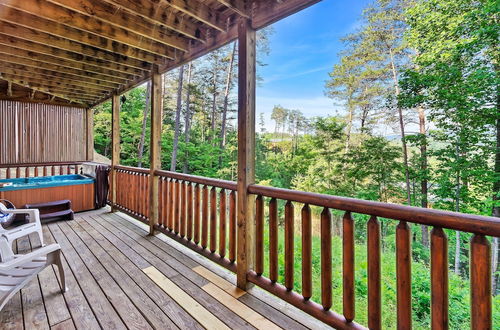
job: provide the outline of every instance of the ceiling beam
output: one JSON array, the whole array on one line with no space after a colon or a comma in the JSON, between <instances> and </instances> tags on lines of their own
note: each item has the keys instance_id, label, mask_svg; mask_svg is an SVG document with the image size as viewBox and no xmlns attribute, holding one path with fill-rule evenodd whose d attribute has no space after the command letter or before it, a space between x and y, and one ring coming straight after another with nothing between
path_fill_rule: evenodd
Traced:
<instances>
[{"instance_id":1,"label":"ceiling beam","mask_svg":"<svg viewBox=\"0 0 500 330\"><path fill-rule=\"evenodd\" d=\"M145 61L149 63L164 64L167 57L174 58L174 50L170 49L167 53L162 56L126 45L97 35L70 27L62 24L56 23L16 9L0 5L0 13L1 11L0 20L6 22L1 25L4 26L10 23L14 29L17 27L24 27L48 34L52 37L50 42L66 43L69 41L77 42L85 45L95 47L116 54L117 57L131 57L141 61Z\"/></svg>"},{"instance_id":2,"label":"ceiling beam","mask_svg":"<svg viewBox=\"0 0 500 330\"><path fill-rule=\"evenodd\" d=\"M87 101L82 100L74 98L72 98L49 89L36 87L26 86L27 85L23 82L13 80L9 80L2 77L0 77L0 79L2 79L6 81L24 88L27 88L33 91L50 95L68 101L69 103L73 103L82 105L86 107L88 103Z\"/></svg>"},{"instance_id":3,"label":"ceiling beam","mask_svg":"<svg viewBox=\"0 0 500 330\"><path fill-rule=\"evenodd\" d=\"M83 51L79 53L52 47L47 45L26 40L0 33L0 45L8 46L28 52L29 58L34 58L44 61L50 62L55 64L68 66L81 69L87 71L103 74L121 79L132 80L145 75L147 71L139 69L135 67L124 65L109 61L109 59L100 59L97 55L108 55L108 53L99 51L95 53L95 49L88 48L76 43L73 44L80 47L73 49ZM36 34L36 32L25 28L22 32L31 37L30 32ZM0 31L4 30L0 23ZM9 47L2 47L3 51ZM92 56L88 56L85 54L92 54Z\"/></svg>"},{"instance_id":4,"label":"ceiling beam","mask_svg":"<svg viewBox=\"0 0 500 330\"><path fill-rule=\"evenodd\" d=\"M76 76L57 71L44 69L32 64L23 64L15 63L13 56L9 59L1 58L2 54L0 54L0 65L3 66L0 70L7 69L25 72L34 76L44 76L44 78L56 80L77 86L80 86L99 91L102 90L114 89L119 87L119 85L111 84L103 81Z\"/></svg>"},{"instance_id":5,"label":"ceiling beam","mask_svg":"<svg viewBox=\"0 0 500 330\"><path fill-rule=\"evenodd\" d=\"M203 42L205 38L203 32L196 23L186 19L178 19L176 13L172 8L165 5L163 6L159 6L153 3L149 0L101 0L104 2L112 4L130 13L138 15L142 18L155 24L159 24L169 29L189 37Z\"/></svg>"},{"instance_id":6,"label":"ceiling beam","mask_svg":"<svg viewBox=\"0 0 500 330\"><path fill-rule=\"evenodd\" d=\"M55 64L48 61L40 61L37 57L33 56L34 54L26 51L6 46L0 47L0 60L13 63L36 67L44 69L68 74L86 79L93 79L118 86L126 83L128 81L124 79L116 79L116 78L87 71L72 67L63 61L59 64Z\"/></svg>"},{"instance_id":7,"label":"ceiling beam","mask_svg":"<svg viewBox=\"0 0 500 330\"><path fill-rule=\"evenodd\" d=\"M98 0L81 0L77 1L71 0L47 0L53 3L79 13L86 18L91 17L115 26L151 40L173 47L182 51L187 51L189 47L189 40L184 38L173 35L171 30L167 30L163 25L155 24L143 19L139 16L126 11L114 5ZM96 24L88 20L86 24ZM66 24L64 21L60 23ZM99 31L103 29L99 27Z\"/></svg>"},{"instance_id":8,"label":"ceiling beam","mask_svg":"<svg viewBox=\"0 0 500 330\"><path fill-rule=\"evenodd\" d=\"M65 95L71 95L91 100L92 99L97 99L106 95L105 91L101 92L93 91L83 88L85 87L71 85L62 83L57 81L53 81L46 79L42 79L35 77L31 76L27 76L22 72L16 71L15 73L11 73L12 71L6 68L0 67L0 74L3 79L9 81L20 84L27 87L33 87L50 89L58 92Z\"/></svg>"},{"instance_id":9,"label":"ceiling beam","mask_svg":"<svg viewBox=\"0 0 500 330\"><path fill-rule=\"evenodd\" d=\"M249 11L247 7L246 9L246 5L244 0L217 0L217 3L218 2L229 8L235 12L239 15L243 17L248 18L250 17L248 13Z\"/></svg>"},{"instance_id":10,"label":"ceiling beam","mask_svg":"<svg viewBox=\"0 0 500 330\"><path fill-rule=\"evenodd\" d=\"M222 19L217 11L203 3L196 0L150 0L158 6L167 5L181 12L186 14L207 25L221 32L226 32L226 24L225 19Z\"/></svg>"}]
</instances>

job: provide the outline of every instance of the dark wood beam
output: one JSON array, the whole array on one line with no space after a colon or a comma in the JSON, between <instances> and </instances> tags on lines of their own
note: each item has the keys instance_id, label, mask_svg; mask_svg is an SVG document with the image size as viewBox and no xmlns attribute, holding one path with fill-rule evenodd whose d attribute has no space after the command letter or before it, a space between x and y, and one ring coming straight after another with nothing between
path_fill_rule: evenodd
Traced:
<instances>
[{"instance_id":1,"label":"dark wood beam","mask_svg":"<svg viewBox=\"0 0 500 330\"><path fill-rule=\"evenodd\" d=\"M0 20L6 23L1 24L5 26L7 22L11 24L13 28L22 27L33 29L39 32L42 32L52 36L51 41L57 40L60 43L70 41L78 42L87 46L95 47L115 54L119 57L123 56L133 58L150 63L162 64L166 63L167 58L176 58L173 50L165 50L165 54L161 55L154 54L110 39L98 36L98 35L80 30L39 17L4 5L0 5L0 11L2 14Z\"/></svg>"},{"instance_id":2,"label":"dark wood beam","mask_svg":"<svg viewBox=\"0 0 500 330\"><path fill-rule=\"evenodd\" d=\"M120 164L120 99L119 94L114 93L112 96L112 129L111 136L112 140L111 163L111 171L110 175L111 179L110 191L111 207L111 211L115 212L119 210L116 208L117 186L117 180L116 171L114 167Z\"/></svg>"}]
</instances>

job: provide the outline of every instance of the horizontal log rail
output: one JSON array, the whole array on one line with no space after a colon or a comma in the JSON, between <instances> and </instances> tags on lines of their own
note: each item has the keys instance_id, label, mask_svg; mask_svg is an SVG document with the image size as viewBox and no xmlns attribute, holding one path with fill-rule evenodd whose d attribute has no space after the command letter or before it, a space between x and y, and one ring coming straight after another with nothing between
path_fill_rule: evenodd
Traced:
<instances>
[{"instance_id":1,"label":"horizontal log rail","mask_svg":"<svg viewBox=\"0 0 500 330\"><path fill-rule=\"evenodd\" d=\"M248 192L255 195L255 265L247 275L248 281L264 289L331 326L343 329L363 329L356 321L354 214L366 215L367 249L368 318L366 326L373 330L382 328L381 273L381 223L387 219L399 221L396 230L397 323L399 328L412 328L411 303L411 231L408 223L424 224L433 228L430 235L431 249L430 275L431 281L431 323L438 328L448 325L448 240L443 229L452 229L474 234L471 241L471 322L477 328L490 328L492 323L491 306L490 256L491 252L489 243L485 236L500 236L500 220L490 217L427 209L256 185L249 185ZM153 173L159 177L159 222L154 228L200 254L236 273L236 182L158 170ZM146 169L122 166L114 166L117 173L117 208L144 222L148 222L149 189L148 185L150 172ZM342 295L343 309L341 315L332 310L332 280L334 275L332 261L332 210L343 211L342 226ZM320 256L312 253L312 206L320 207ZM320 286L321 296L314 302L312 295L315 283ZM295 236L300 225L301 247L295 246ZM313 274L312 264L321 264L321 274ZM279 235L284 235L283 251L279 252ZM300 259L300 279L296 278L296 261ZM283 253L284 265L279 264L279 253ZM300 280L300 290L296 288L296 280ZM320 276L319 281L314 281L313 276ZM264 245L267 240L269 244L267 251ZM284 224L284 229L280 230L279 223ZM268 264L265 268L266 253ZM295 258L300 254L302 259Z\"/></svg>"},{"instance_id":2,"label":"horizontal log rail","mask_svg":"<svg viewBox=\"0 0 500 330\"><path fill-rule=\"evenodd\" d=\"M12 164L0 164L0 170L5 170L0 172L0 179L5 179L29 177L34 177L69 174L79 174L83 164L87 162L80 161L76 162L58 162L36 163Z\"/></svg>"}]
</instances>

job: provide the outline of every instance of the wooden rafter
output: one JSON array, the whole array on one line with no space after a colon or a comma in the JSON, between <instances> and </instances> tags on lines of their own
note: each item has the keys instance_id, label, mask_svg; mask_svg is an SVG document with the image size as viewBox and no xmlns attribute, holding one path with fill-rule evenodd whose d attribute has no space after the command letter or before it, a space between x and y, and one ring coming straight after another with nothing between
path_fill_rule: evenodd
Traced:
<instances>
[{"instance_id":1,"label":"wooden rafter","mask_svg":"<svg viewBox=\"0 0 500 330\"><path fill-rule=\"evenodd\" d=\"M91 100L100 98L106 95L102 93L96 93L92 91L82 89L81 87L62 84L53 81L49 82L45 80L31 77L27 77L23 75L6 73L2 72L4 70L0 68L0 74L3 79L30 88L35 87L41 90L45 88L48 91L60 92L61 96L63 94L71 95L75 98L81 97L83 99Z\"/></svg>"},{"instance_id":2,"label":"wooden rafter","mask_svg":"<svg viewBox=\"0 0 500 330\"><path fill-rule=\"evenodd\" d=\"M77 69L70 66L62 66L69 64L62 62L60 65L45 61L39 61L35 54L6 46L0 47L0 60L6 62L25 65L68 74L70 75L93 80L106 84L107 83L117 86L125 84L127 80L105 75L94 73L94 72Z\"/></svg>"},{"instance_id":3,"label":"wooden rafter","mask_svg":"<svg viewBox=\"0 0 500 330\"><path fill-rule=\"evenodd\" d=\"M226 28L225 19L221 19L221 18L218 12L201 2L194 0L150 0L159 6L167 5L181 12L186 14L207 25L221 32L225 32Z\"/></svg>"},{"instance_id":4,"label":"wooden rafter","mask_svg":"<svg viewBox=\"0 0 500 330\"><path fill-rule=\"evenodd\" d=\"M44 94L49 95L52 97L56 97L65 101L74 103L79 104L83 106L87 106L87 102L86 102L68 97L65 95L42 88L33 87L27 86L23 83L17 83L14 81L6 80L9 84L15 84L20 86L21 87L28 88L37 92L43 93ZM5 80L5 79L1 77L0 78Z\"/></svg>"},{"instance_id":5,"label":"wooden rafter","mask_svg":"<svg viewBox=\"0 0 500 330\"><path fill-rule=\"evenodd\" d=\"M47 0L51 2L74 11L98 21L98 24L88 19L87 24L95 25L98 30L102 30L105 25L99 22L104 22L115 26L148 39L173 47L182 51L187 51L189 41L181 37L174 36L171 30L166 29L164 26L146 21L136 14L123 10L116 6L99 0L81 0L77 1L71 0Z\"/></svg>"},{"instance_id":6,"label":"wooden rafter","mask_svg":"<svg viewBox=\"0 0 500 330\"><path fill-rule=\"evenodd\" d=\"M245 3L245 1L241 0L217 0L217 2L221 3L235 12L239 15L243 17L248 18L250 17L248 13L250 11L246 8Z\"/></svg>"},{"instance_id":7,"label":"wooden rafter","mask_svg":"<svg viewBox=\"0 0 500 330\"><path fill-rule=\"evenodd\" d=\"M160 55L140 49L102 37L92 33L80 30L39 17L35 15L12 8L4 5L0 5L0 13L1 11L0 20L13 25L14 29L20 26L38 31L54 37L49 39L56 39L60 42L64 42L69 40L124 56L130 57L151 63L164 64L167 58L175 58L174 50L167 48L164 54ZM49 37L45 36L46 40Z\"/></svg>"},{"instance_id":8,"label":"wooden rafter","mask_svg":"<svg viewBox=\"0 0 500 330\"><path fill-rule=\"evenodd\" d=\"M107 59L99 58L92 56L88 56L83 53L68 51L38 43L3 34L0 33L0 43L2 52L20 56L39 60L44 62L76 68L86 71L110 76L126 80L132 80L145 75L148 71L110 61ZM81 51L85 49L80 47Z\"/></svg>"},{"instance_id":9,"label":"wooden rafter","mask_svg":"<svg viewBox=\"0 0 500 330\"><path fill-rule=\"evenodd\" d=\"M36 62L21 59L11 56L10 58L0 53L0 65L7 69L16 70L28 73L34 76L38 76L48 78L56 78L62 82L67 82L98 90L107 89L112 89L117 88L120 84L111 83L97 79L93 79L88 77L76 76L70 73L63 72L63 71L56 68L48 69L36 65Z\"/></svg>"},{"instance_id":10,"label":"wooden rafter","mask_svg":"<svg viewBox=\"0 0 500 330\"><path fill-rule=\"evenodd\" d=\"M173 9L165 5L159 6L148 0L103 0L104 2L112 4L126 11L140 16L141 19L146 20L158 25L162 25L169 29L189 37L203 42L204 38L203 34L199 26L193 22L187 19L179 19Z\"/></svg>"},{"instance_id":11,"label":"wooden rafter","mask_svg":"<svg viewBox=\"0 0 500 330\"><path fill-rule=\"evenodd\" d=\"M29 41L46 46L50 44L50 47L75 53L94 58L97 60L100 59L118 64L122 66L126 66L141 70L145 70L150 71L152 64L146 61L128 57L118 53L113 53L108 51L104 51L95 47L70 40L61 38L50 34L41 32L33 29L15 25L8 22L0 22L0 33L6 35Z\"/></svg>"}]
</instances>

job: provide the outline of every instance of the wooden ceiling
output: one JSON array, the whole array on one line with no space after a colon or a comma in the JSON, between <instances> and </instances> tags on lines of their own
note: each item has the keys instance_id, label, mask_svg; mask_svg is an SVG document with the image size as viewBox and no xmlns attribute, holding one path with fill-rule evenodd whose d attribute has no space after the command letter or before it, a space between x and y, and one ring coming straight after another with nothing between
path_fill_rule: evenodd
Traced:
<instances>
[{"instance_id":1,"label":"wooden ceiling","mask_svg":"<svg viewBox=\"0 0 500 330\"><path fill-rule=\"evenodd\" d=\"M90 107L109 99L113 93L122 93L150 79L153 65L157 65L161 73L167 71L196 58L237 38L237 23L240 18L250 18L255 29L261 28L319 1L315 0L89 0L0 0L0 99L6 99Z\"/></svg>"}]
</instances>

